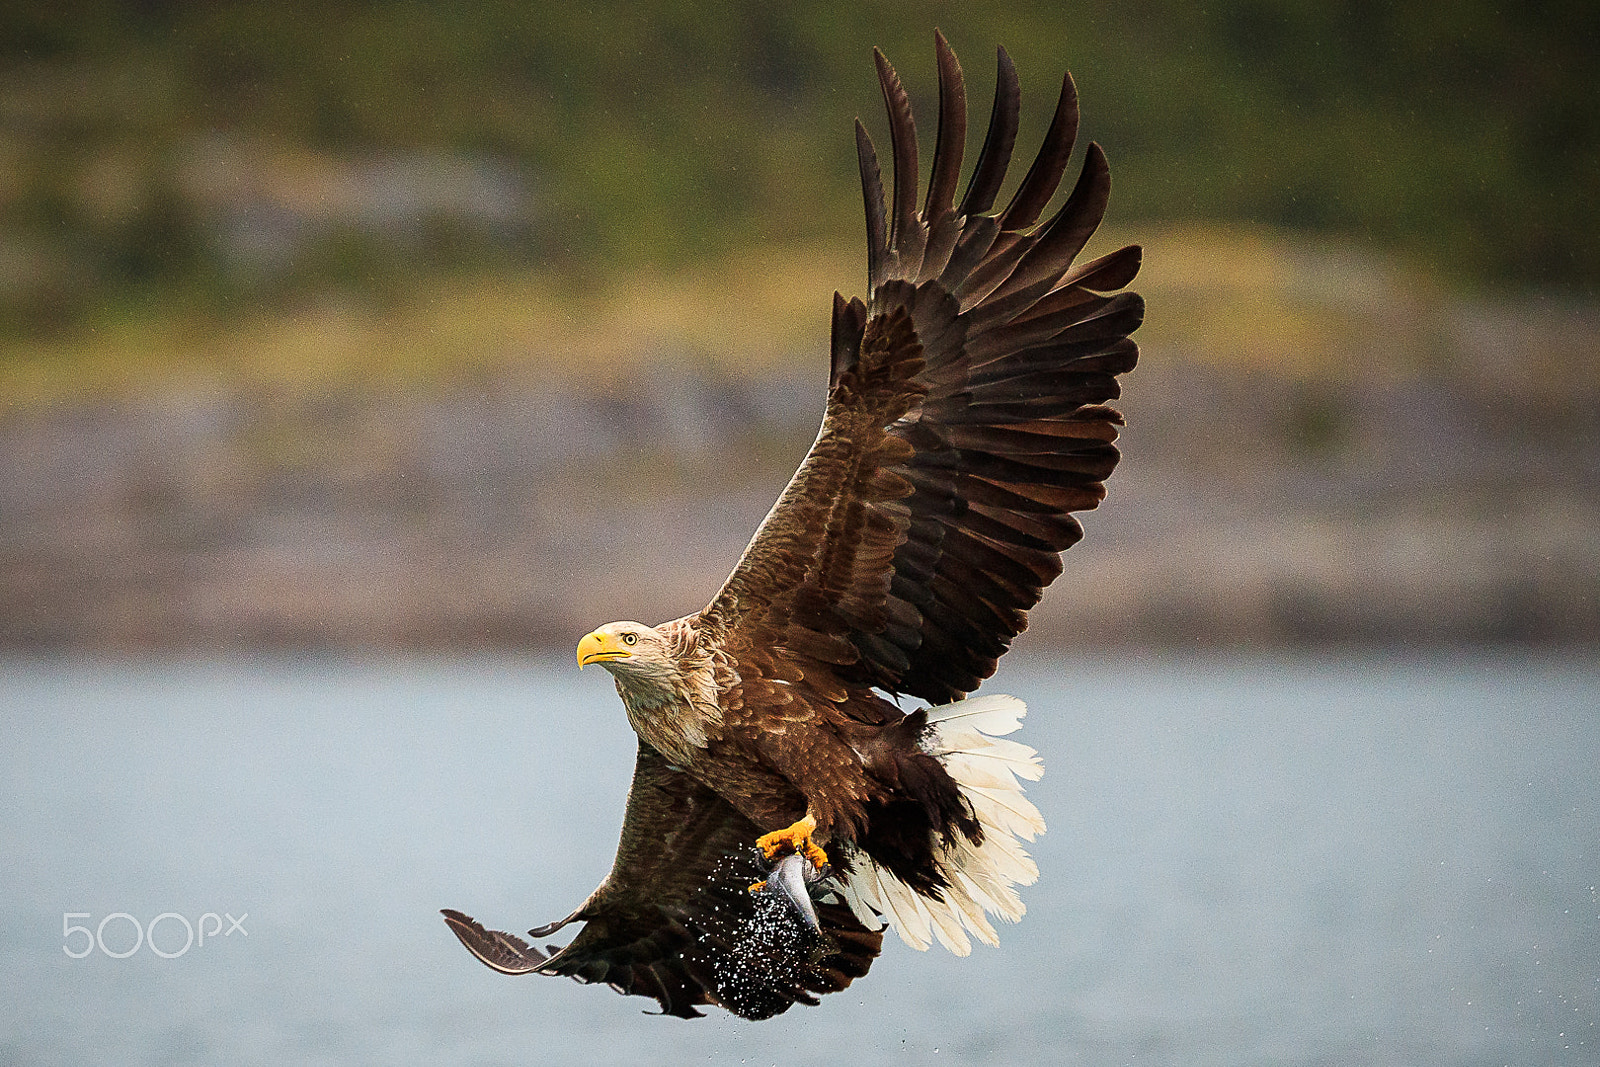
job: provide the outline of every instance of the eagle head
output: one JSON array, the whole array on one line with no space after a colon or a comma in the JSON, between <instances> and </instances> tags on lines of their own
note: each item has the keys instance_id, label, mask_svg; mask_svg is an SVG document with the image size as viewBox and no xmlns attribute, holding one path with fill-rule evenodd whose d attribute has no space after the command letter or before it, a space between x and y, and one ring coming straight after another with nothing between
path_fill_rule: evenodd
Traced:
<instances>
[{"instance_id":1,"label":"eagle head","mask_svg":"<svg viewBox=\"0 0 1600 1067\"><path fill-rule=\"evenodd\" d=\"M577 664L599 663L612 675L634 728L647 741L679 765L689 765L696 751L706 746L706 721L721 721L714 695L699 694L684 671L670 623L666 629L625 621L606 624L583 637L577 647Z\"/></svg>"},{"instance_id":2,"label":"eagle head","mask_svg":"<svg viewBox=\"0 0 1600 1067\"><path fill-rule=\"evenodd\" d=\"M621 621L606 624L584 636L577 646L577 661L580 668L591 663L599 663L616 676L652 675L675 666L675 660L664 638L656 628L632 621Z\"/></svg>"}]
</instances>

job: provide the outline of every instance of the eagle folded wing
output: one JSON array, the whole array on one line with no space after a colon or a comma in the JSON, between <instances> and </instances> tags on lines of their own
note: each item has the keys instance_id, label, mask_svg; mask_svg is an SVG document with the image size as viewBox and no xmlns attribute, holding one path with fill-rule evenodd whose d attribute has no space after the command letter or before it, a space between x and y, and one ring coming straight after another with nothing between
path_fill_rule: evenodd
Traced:
<instances>
[{"instance_id":1,"label":"eagle folded wing","mask_svg":"<svg viewBox=\"0 0 1600 1067\"><path fill-rule=\"evenodd\" d=\"M1072 263L1104 216L1110 173L1099 146L1090 144L1079 180L1059 211L1043 225L1035 223L1058 189L1079 125L1076 92L1068 75L1041 152L1004 211L991 213L1016 137L1019 94L1014 67L1002 48L992 123L960 208L952 206L967 128L962 70L939 35L940 120L926 203L917 211L917 146L909 101L888 61L876 54L890 125L894 171L893 202L886 205L875 149L859 122L857 136L867 220L870 304L835 296L830 392L819 438L700 621L736 652L758 657L772 647L826 665L839 679L942 703L961 698L988 677L1048 585L1062 570L1059 554L1083 536L1073 512L1097 507L1120 454L1114 444L1122 417L1105 403L1121 395L1116 376L1134 367L1143 302L1135 292L1114 293L1137 275L1141 250L1129 246L1074 269Z\"/></svg>"},{"instance_id":2,"label":"eagle folded wing","mask_svg":"<svg viewBox=\"0 0 1600 1067\"><path fill-rule=\"evenodd\" d=\"M805 932L794 917L770 912L787 906L775 898L750 894L749 885L765 875L751 843L761 831L720 797L685 774L672 769L657 751L641 740L617 854L610 874L579 908L563 919L529 933L542 938L577 920L586 925L564 949L551 946L547 956L515 936L486 928L461 912L445 911L446 920L465 946L485 964L503 973L566 975L582 982L605 982L622 993L656 998L664 1014L699 1017L698 1005L716 1004L747 1018L769 1018L797 1002L815 1004L819 995L842 989L866 973L881 947L882 933L866 930L842 903L818 904L821 940Z\"/></svg>"}]
</instances>

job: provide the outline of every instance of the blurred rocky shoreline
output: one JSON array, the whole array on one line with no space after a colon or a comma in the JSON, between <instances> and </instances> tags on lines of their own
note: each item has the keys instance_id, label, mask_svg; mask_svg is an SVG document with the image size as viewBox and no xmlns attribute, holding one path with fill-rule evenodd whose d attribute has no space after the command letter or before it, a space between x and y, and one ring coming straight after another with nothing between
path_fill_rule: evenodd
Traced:
<instances>
[{"instance_id":1,"label":"blurred rocky shoreline","mask_svg":"<svg viewBox=\"0 0 1600 1067\"><path fill-rule=\"evenodd\" d=\"M0 647L37 652L458 651L567 648L594 623L623 616L653 622L698 609L718 585L809 444L820 416L826 359L797 357L755 374L663 355L632 376L591 384L509 371L425 389L176 388L142 396L37 404L0 413ZM1594 323L1580 315L1545 320L1509 313L1460 315L1450 327L1456 351L1433 369L1311 375L1199 360L1157 342L1126 382L1124 462L1023 640L1037 648L1225 647L1342 644L1395 648L1480 644L1593 646L1600 630L1600 381L1539 371L1537 355L1551 345L1594 344Z\"/></svg>"}]
</instances>

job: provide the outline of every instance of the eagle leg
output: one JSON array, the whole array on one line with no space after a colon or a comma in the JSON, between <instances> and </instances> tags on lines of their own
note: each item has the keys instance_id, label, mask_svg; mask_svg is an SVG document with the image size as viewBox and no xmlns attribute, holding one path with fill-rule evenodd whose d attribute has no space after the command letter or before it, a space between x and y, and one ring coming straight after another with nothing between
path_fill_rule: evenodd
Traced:
<instances>
[{"instance_id":1,"label":"eagle leg","mask_svg":"<svg viewBox=\"0 0 1600 1067\"><path fill-rule=\"evenodd\" d=\"M830 861L823 849L812 841L811 835L818 827L814 817L808 814L801 819L786 828L763 835L756 842L768 861L773 861L783 854L790 852L799 852L819 870Z\"/></svg>"}]
</instances>

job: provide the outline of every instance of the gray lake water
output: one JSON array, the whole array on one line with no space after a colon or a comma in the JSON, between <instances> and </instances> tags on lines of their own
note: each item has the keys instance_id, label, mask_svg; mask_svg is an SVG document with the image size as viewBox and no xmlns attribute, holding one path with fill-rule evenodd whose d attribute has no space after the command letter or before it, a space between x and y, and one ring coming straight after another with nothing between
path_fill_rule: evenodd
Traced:
<instances>
[{"instance_id":1,"label":"gray lake water","mask_svg":"<svg viewBox=\"0 0 1600 1067\"><path fill-rule=\"evenodd\" d=\"M1061 665L1014 655L988 689L1020 695L1032 708L1022 737L1042 751L1048 774L1031 792L1050 822L1024 921L966 960L891 943L869 976L847 991L760 1025L719 1014L690 1022L641 1014L650 1002L559 979L496 976L467 955L437 915L447 905L514 932L565 914L608 870L631 768L633 741L606 675L552 662L62 664L0 661L0 1062L17 1064L880 1063L1597 1065L1600 1055L1600 667L1532 660L1105 659Z\"/></svg>"}]
</instances>

